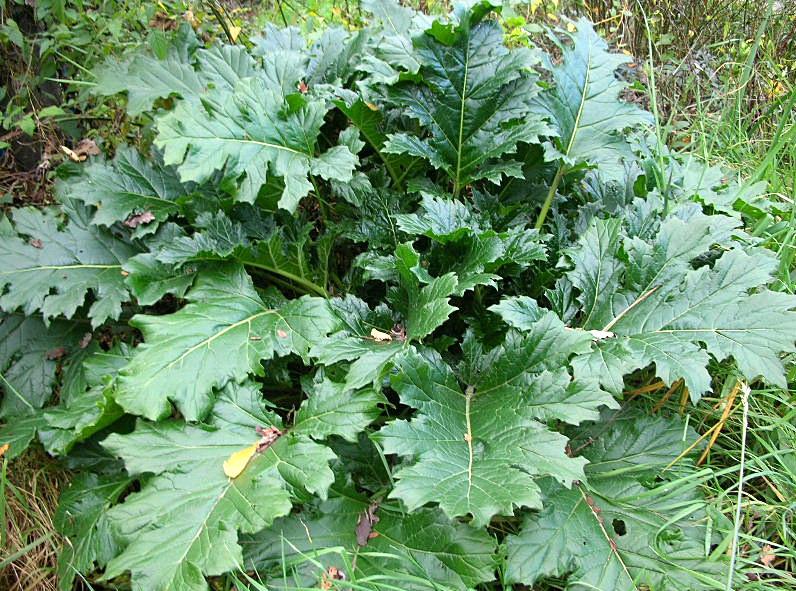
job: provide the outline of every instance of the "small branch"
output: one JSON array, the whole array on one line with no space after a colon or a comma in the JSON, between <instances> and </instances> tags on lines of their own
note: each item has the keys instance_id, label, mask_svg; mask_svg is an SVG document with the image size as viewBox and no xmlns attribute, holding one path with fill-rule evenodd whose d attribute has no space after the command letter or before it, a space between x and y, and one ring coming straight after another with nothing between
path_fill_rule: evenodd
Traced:
<instances>
[{"instance_id":1,"label":"small branch","mask_svg":"<svg viewBox=\"0 0 796 591\"><path fill-rule=\"evenodd\" d=\"M738 381L733 388L727 398L722 414L716 427L705 449L696 463L698 466L704 463L707 457L728 419L738 394L741 390L743 386L742 382Z\"/></svg>"},{"instance_id":2,"label":"small branch","mask_svg":"<svg viewBox=\"0 0 796 591\"><path fill-rule=\"evenodd\" d=\"M682 378L674 382L664 395L656 404L653 408L652 411L653 414L657 413L663 406L677 389L684 383Z\"/></svg>"},{"instance_id":3,"label":"small branch","mask_svg":"<svg viewBox=\"0 0 796 591\"><path fill-rule=\"evenodd\" d=\"M734 524L731 548L731 562L728 571L728 577L726 587L726 591L731 591L733 587L733 577L738 554L738 542L741 524L741 512L743 497L743 488L745 468L745 461L747 442L747 437L750 389L745 383L741 383L740 386L742 396L741 399L743 412L741 438L740 461L740 465L738 481L738 487L734 520Z\"/></svg>"}]
</instances>

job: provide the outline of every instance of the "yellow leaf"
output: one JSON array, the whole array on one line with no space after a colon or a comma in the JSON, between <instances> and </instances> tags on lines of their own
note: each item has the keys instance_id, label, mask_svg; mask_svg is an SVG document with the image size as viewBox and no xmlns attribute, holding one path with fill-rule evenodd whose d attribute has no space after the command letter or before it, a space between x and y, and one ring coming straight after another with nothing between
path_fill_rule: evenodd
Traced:
<instances>
[{"instance_id":1,"label":"yellow leaf","mask_svg":"<svg viewBox=\"0 0 796 591\"><path fill-rule=\"evenodd\" d=\"M228 459L224 462L223 467L225 475L230 478L236 478L241 474L257 451L258 444L254 444L231 454Z\"/></svg>"},{"instance_id":2,"label":"yellow leaf","mask_svg":"<svg viewBox=\"0 0 796 591\"><path fill-rule=\"evenodd\" d=\"M6 443L0 446L0 457L2 457L10 447L11 446L7 443Z\"/></svg>"},{"instance_id":3,"label":"yellow leaf","mask_svg":"<svg viewBox=\"0 0 796 591\"><path fill-rule=\"evenodd\" d=\"M229 29L230 34L232 42L235 43L242 29L241 27L237 26L230 26Z\"/></svg>"}]
</instances>

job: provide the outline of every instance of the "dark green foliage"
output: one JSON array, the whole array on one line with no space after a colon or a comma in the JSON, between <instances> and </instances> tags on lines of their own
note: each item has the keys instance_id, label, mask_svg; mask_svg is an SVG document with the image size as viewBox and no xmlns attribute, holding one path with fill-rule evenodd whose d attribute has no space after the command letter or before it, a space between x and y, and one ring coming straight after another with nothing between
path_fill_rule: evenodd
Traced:
<instances>
[{"instance_id":1,"label":"dark green foliage","mask_svg":"<svg viewBox=\"0 0 796 591\"><path fill-rule=\"evenodd\" d=\"M719 367L778 386L785 382L781 353L794 351L796 297L768 290L777 263L742 227L733 199L689 179L693 172L648 133L649 114L621 100L624 85L614 71L627 60L611 53L586 20L573 23L575 33L560 33L561 61L529 47L509 48L488 1L432 21L388 0L369 0L372 25L359 33L329 28L310 45L296 30L269 27L253 46L201 46L183 28L161 54L143 51L97 71L100 94L126 93L128 113L147 117L154 138L147 152L121 146L113 159L96 159L58 182L59 205L43 210L19 208L0 220L0 389L0 441L17 457L35 438L78 473L63 497L56 525L67 540L59 565L64 590L79 575L107 581L131 576L133 590L207 591L209 578L255 569L270 588L327 586L340 570L361 589L490 589L550 582L571 589L713 589L730 568L723 553L710 554L726 523L711 515L695 486L682 491L677 484L697 476L687 450L696 435L675 418L647 416L622 396L627 386L655 376L671 387L682 380L694 403L719 384ZM677 190L655 184L670 177L683 185Z\"/></svg>"}]
</instances>

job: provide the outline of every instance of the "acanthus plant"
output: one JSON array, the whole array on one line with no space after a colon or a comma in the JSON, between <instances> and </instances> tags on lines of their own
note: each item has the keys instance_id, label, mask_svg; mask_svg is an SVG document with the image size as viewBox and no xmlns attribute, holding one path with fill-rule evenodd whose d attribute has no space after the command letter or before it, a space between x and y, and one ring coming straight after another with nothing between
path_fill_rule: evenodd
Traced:
<instances>
[{"instance_id":1,"label":"acanthus plant","mask_svg":"<svg viewBox=\"0 0 796 591\"><path fill-rule=\"evenodd\" d=\"M794 351L796 298L768 289L777 261L742 229L741 213L773 207L758 193L666 150L652 139L650 114L621 98L626 86L617 75L627 58L611 52L585 19L556 37L558 60L533 47L506 47L494 6L484 1L435 20L387 0L368 0L371 26L359 32L330 28L308 43L297 30L269 28L252 46L200 46L191 31L179 30L165 60L143 51L97 71L98 93L126 93L128 111L146 123L148 148L119 147L113 158L60 169L57 207L12 209L0 222L0 356L3 394L1 442L10 444L6 457L18 457L35 438L76 473L55 520L66 542L58 564L62 590L71 589L76 576L125 581L139 591L206 591L209 577L252 571L271 588L494 589L553 580L566 589L712 589L722 587L730 564L724 552L711 553L726 524L700 497L689 447L697 436L678 417L650 416L622 393L657 379L698 399L721 385L718 373L785 386L781 353Z\"/></svg>"}]
</instances>

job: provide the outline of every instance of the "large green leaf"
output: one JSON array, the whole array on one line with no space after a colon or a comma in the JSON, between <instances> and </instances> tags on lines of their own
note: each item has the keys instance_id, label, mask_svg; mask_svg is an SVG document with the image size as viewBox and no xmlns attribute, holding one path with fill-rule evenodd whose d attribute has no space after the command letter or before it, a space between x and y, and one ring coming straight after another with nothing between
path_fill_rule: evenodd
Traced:
<instances>
[{"instance_id":1,"label":"large green leaf","mask_svg":"<svg viewBox=\"0 0 796 591\"><path fill-rule=\"evenodd\" d=\"M438 277L431 277L422 265L419 254L409 242L398 246L395 251L394 262L399 287L389 296L393 304L405 317L406 338L410 340L421 340L445 322L456 308L450 304L450 296L457 292L458 280L454 273L447 273Z\"/></svg>"},{"instance_id":2,"label":"large green leaf","mask_svg":"<svg viewBox=\"0 0 796 591\"><path fill-rule=\"evenodd\" d=\"M13 418L13 419L0 427L0 446L8 445L7 451L4 453L4 457L10 459L17 457L23 453L31 443L36 436L39 429L45 427L46 423L43 413L38 413Z\"/></svg>"},{"instance_id":3,"label":"large green leaf","mask_svg":"<svg viewBox=\"0 0 796 591\"><path fill-rule=\"evenodd\" d=\"M406 347L406 342L396 339L385 341L375 339L370 332L374 329L381 333L389 334L393 319L385 310L373 312L365 302L351 295L344 298L337 298L330 301L330 305L342 328L314 346L309 353L312 358L325 365L330 365L343 361L352 361L346 375L345 388L356 389L378 381L395 356Z\"/></svg>"},{"instance_id":4,"label":"large green leaf","mask_svg":"<svg viewBox=\"0 0 796 591\"><path fill-rule=\"evenodd\" d=\"M714 525L705 510L705 504L694 484L687 482L650 484L649 469L657 473L689 444L683 440L684 426L662 418L652 420L635 414L631 421L622 421L598 438L605 442L587 449L585 455L593 463L586 467L587 480L568 490L551 481L544 484L545 506L539 514L527 516L521 534L509 536L507 544L508 554L507 582L532 585L548 577L567 578L566 590L633 591L640 589L669 589L679 591L711 590L723 587L727 566L724 558L709 560L705 551L712 541L710 530Z\"/></svg>"},{"instance_id":5,"label":"large green leaf","mask_svg":"<svg viewBox=\"0 0 796 591\"><path fill-rule=\"evenodd\" d=\"M45 322L56 315L71 318L82 304L90 290L96 298L87 311L93 327L97 327L109 318L117 319L122 311L122 304L130 298L122 274L122 263L136 252L131 246L90 225L88 211L78 207L70 207L70 215L65 226L56 208L42 210L27 207L13 211L14 232L0 231L0 256L4 262L0 273L0 290L6 288L0 299L0 307L8 313L20 308L28 315L40 310L44 315Z\"/></svg>"},{"instance_id":6,"label":"large green leaf","mask_svg":"<svg viewBox=\"0 0 796 591\"><path fill-rule=\"evenodd\" d=\"M197 269L191 265L185 265L178 269L173 265L162 263L155 254L148 252L139 254L127 260L123 266L123 270L127 275L125 282L130 292L141 306L153 305L166 295L171 294L178 298L182 297L194 281Z\"/></svg>"},{"instance_id":7,"label":"large green leaf","mask_svg":"<svg viewBox=\"0 0 796 591\"><path fill-rule=\"evenodd\" d=\"M418 415L410 421L399 420L388 424L375 435L388 452L417 459L394 474L397 482L389 496L402 499L410 510L434 501L451 517L471 514L473 525L483 526L496 514L510 515L515 507L541 507L541 494L535 479L540 475L552 475L567 486L582 478L584 460L567 457L565 450L567 439L534 420L535 413L527 408L531 397L520 390L507 395L506 385L514 379L511 375L490 366L497 378L472 369L468 372L471 381L463 391L452 369L435 353L410 350L396 363L398 372L390 381L403 403L419 410ZM554 344L552 335L540 340L533 336L529 346L518 345L515 354L535 359L530 364L513 370L515 377L534 365L543 365L545 356L553 363L572 352L562 343Z\"/></svg>"},{"instance_id":8,"label":"large green leaf","mask_svg":"<svg viewBox=\"0 0 796 591\"><path fill-rule=\"evenodd\" d=\"M187 99L203 94L210 88L231 88L242 78L251 76L254 72L254 61L242 46L214 46L209 49L198 49L191 58L191 45L196 40L189 39L176 39L178 46L172 47L162 60L146 51L138 52L125 61L111 59L95 69L96 81L93 92L106 96L126 92L128 97L127 110L130 115L138 115L152 109L156 100L174 95ZM196 68L192 63L192 57L196 60Z\"/></svg>"},{"instance_id":9,"label":"large green leaf","mask_svg":"<svg viewBox=\"0 0 796 591\"><path fill-rule=\"evenodd\" d=\"M90 473L82 473L75 478L61 495L54 520L54 524L58 532L64 539L64 544L58 556L57 572L59 589L63 591L72 591L76 576L92 571L95 564L99 567L104 567L106 563L120 552L121 548L112 531L107 512L131 484L132 479L125 475L107 476Z\"/></svg>"},{"instance_id":10,"label":"large green leaf","mask_svg":"<svg viewBox=\"0 0 796 591\"><path fill-rule=\"evenodd\" d=\"M228 175L245 176L238 193L238 199L253 203L260 189L272 174L285 180L279 206L292 212L313 187L308 177L313 175L345 182L350 181L358 159L344 146L336 146L318 154L317 140L328 106L325 100L298 92L297 88L305 73L301 60L292 53L275 53L266 57L263 72L257 76L241 80L232 91L226 89L211 92L203 101L189 100L180 102L174 110L160 117L157 122L158 133L155 144L164 149L164 159L167 164L176 164L182 181L203 182L223 168Z\"/></svg>"},{"instance_id":11,"label":"large green leaf","mask_svg":"<svg viewBox=\"0 0 796 591\"><path fill-rule=\"evenodd\" d=\"M383 84L392 84L398 81L401 73L416 74L421 66L413 48L412 39L428 27L430 19L424 14L402 5L396 0L363 0L362 9L370 14L374 25L369 35L368 52L359 67L369 75L359 85L365 89L367 97L376 92L371 86Z\"/></svg>"},{"instance_id":12,"label":"large green leaf","mask_svg":"<svg viewBox=\"0 0 796 591\"><path fill-rule=\"evenodd\" d=\"M521 269L525 268L534 261L546 259L546 252L537 230L515 226L499 232L494 230L490 219L482 214L476 214L468 204L459 200L439 198L424 193L418 213L399 214L392 217L403 232L415 236L426 236L441 246L433 246L428 256L431 267L448 269L457 275L458 281L456 294L460 295L478 285L489 285L496 287L500 276L495 273L509 264Z\"/></svg>"},{"instance_id":13,"label":"large green leaf","mask_svg":"<svg viewBox=\"0 0 796 591\"><path fill-rule=\"evenodd\" d=\"M28 315L41 310L46 321L55 316L72 317L91 291L95 298L88 311L93 327L99 326L109 318L117 319L121 313L121 305L129 299L121 267L124 262L135 253L134 248L90 224L88 211L79 207L70 207L70 215L65 224L56 208L42 210L27 207L13 210L14 229L0 219L0 307L8 313L20 308Z\"/></svg>"},{"instance_id":14,"label":"large green leaf","mask_svg":"<svg viewBox=\"0 0 796 591\"><path fill-rule=\"evenodd\" d=\"M374 270L379 279L391 284L387 299L401 318L396 327L400 329L394 337L375 339L370 333L373 327L382 332L390 330L389 325L366 327L367 307L360 306L352 299L337 308L343 315L349 304L353 305L356 322L346 322L347 326L326 343L313 349L312 354L326 364L342 360L358 359L352 366L347 382L350 387L355 387L375 378L394 356L410 341L420 342L441 326L456 309L450 303L451 296L457 293L459 283L455 273L447 273L438 277L432 277L425 268L420 255L409 242L397 245L393 255L378 257L373 261L378 268Z\"/></svg>"},{"instance_id":15,"label":"large green leaf","mask_svg":"<svg viewBox=\"0 0 796 591\"><path fill-rule=\"evenodd\" d=\"M389 153L406 154L426 159L436 168L443 170L453 182L453 192L456 196L467 185L479 179L487 179L498 184L504 175L521 176L520 163L501 160L502 156L515 152L518 142L535 142L540 135L548 135L550 131L539 116L532 112L531 103L537 92L536 77L529 72L538 60L528 48L509 50L504 46L501 26L495 20L480 20L480 10L464 13L459 24L446 36L433 27L414 40L416 55L420 64L420 81L398 83L389 90L389 101L405 110L429 132L429 138L406 133L391 134L384 150Z\"/></svg>"},{"instance_id":16,"label":"large green leaf","mask_svg":"<svg viewBox=\"0 0 796 591\"><path fill-rule=\"evenodd\" d=\"M462 380L474 385L479 393L511 400L524 400L523 412L538 419L547 421L553 419L576 425L584 421L597 419L600 407L617 408L614 398L599 388L595 379L585 375L573 381L567 369L568 361L590 351L591 334L566 328L555 315L548 311L540 311L533 321L529 321L522 332L509 331L502 345L487 352L470 333L462 344L465 357L462 366ZM491 310L500 310L498 305Z\"/></svg>"},{"instance_id":17,"label":"large green leaf","mask_svg":"<svg viewBox=\"0 0 796 591\"><path fill-rule=\"evenodd\" d=\"M35 414L50 398L57 380L56 374L59 360L78 349L77 344L89 328L88 324L55 320L47 327L39 317L26 317L16 314L0 316L0 391L4 394L0 406L0 417L8 417Z\"/></svg>"},{"instance_id":18,"label":"large green leaf","mask_svg":"<svg viewBox=\"0 0 796 591\"><path fill-rule=\"evenodd\" d=\"M650 115L636 106L618 99L627 85L616 78L615 72L618 67L632 60L626 55L607 52L607 43L595 32L589 20L582 18L575 22L577 29L571 46L562 45L563 60L555 67L548 61L547 65L552 73L554 88L540 95L538 105L554 126L556 138L545 144L546 159L558 160L568 167L585 164L597 167L603 179L621 179L624 174L623 159L633 158L630 145L621 132L651 120Z\"/></svg>"},{"instance_id":19,"label":"large green leaf","mask_svg":"<svg viewBox=\"0 0 796 591\"><path fill-rule=\"evenodd\" d=\"M80 176L61 181L57 186L57 193L62 197L77 199L97 208L91 222L103 226L110 226L118 222L125 222L135 229L136 236L156 231L158 224L179 211L178 201L188 196L191 192L181 184L175 170L161 165L156 161L151 163L135 150L128 147L119 147L112 162L94 161L87 165ZM136 219L149 220L139 224Z\"/></svg>"},{"instance_id":20,"label":"large green leaf","mask_svg":"<svg viewBox=\"0 0 796 591\"><path fill-rule=\"evenodd\" d=\"M567 281L577 289L580 312L577 320L584 328L607 332L590 353L577 357L573 362L577 375L597 377L604 386L614 392L621 392L624 375L654 362L657 375L669 385L682 377L694 401L710 388L709 354L719 360L733 358L742 373L750 379L761 376L773 384L785 385L785 377L779 353L794 350L794 331L796 327L796 297L763 289L776 267L776 260L763 252L732 248L721 254L712 266L693 267L693 260L705 255L713 243L726 244L738 221L724 216L691 215L685 210L666 219L655 236L649 240L625 235L618 220L595 220L576 246L566 252L573 268L567 273Z\"/></svg>"},{"instance_id":21,"label":"large green leaf","mask_svg":"<svg viewBox=\"0 0 796 591\"><path fill-rule=\"evenodd\" d=\"M140 491L127 497L124 503L111 509L108 516L126 546L123 552L108 563L104 577L110 580L128 570L132 572L134 591L207 591L206 575L218 575L242 566L241 549L237 542L238 532L255 533L290 512L294 498L303 491L325 498L334 477L327 463L335 457L331 450L298 433L286 432L260 453L255 453L241 474L235 478L225 476L223 464L233 454L261 440L256 428L283 428L277 416L267 410L258 387L250 382L240 386L231 384L220 394L207 428L176 421L149 423L140 421L136 429L128 435L113 434L104 441L104 447L124 460L128 471L134 475L152 473Z\"/></svg>"},{"instance_id":22,"label":"large green leaf","mask_svg":"<svg viewBox=\"0 0 796 591\"><path fill-rule=\"evenodd\" d=\"M413 164L413 159L389 153L384 149L387 139L383 114L375 104L366 102L361 99L349 103L338 98L334 103L340 111L344 113L384 164L397 187L401 187L401 182L407 170Z\"/></svg>"},{"instance_id":23,"label":"large green leaf","mask_svg":"<svg viewBox=\"0 0 796 591\"><path fill-rule=\"evenodd\" d=\"M162 418L171 412L170 399L188 420L198 420L207 414L213 403L212 388L224 386L229 381L242 381L248 374L263 374L260 361L295 352L305 359L311 346L318 342L334 328L334 320L324 299L308 297L287 301L273 294L265 303L255 289L249 276L240 265L228 265L209 269L200 273L193 288L186 295L189 304L174 314L163 316L136 315L130 322L143 333L146 342L139 346L129 365L122 371L115 399L126 411L153 419Z\"/></svg>"},{"instance_id":24,"label":"large green leaf","mask_svg":"<svg viewBox=\"0 0 796 591\"><path fill-rule=\"evenodd\" d=\"M352 442L357 440L357 435L382 414L377 404L384 402L384 397L371 387L358 391L347 388L344 384L333 382L326 377L307 386L308 397L298 410L295 417L294 430L319 438L325 438L335 434Z\"/></svg>"},{"instance_id":25,"label":"large green leaf","mask_svg":"<svg viewBox=\"0 0 796 591\"><path fill-rule=\"evenodd\" d=\"M375 511L378 521L372 527L373 536L361 547L357 539L357 525L372 503L354 491L335 485L329 499L305 507L301 513L277 520L270 529L242 539L246 564L256 568L261 573L274 573L265 580L273 588L311 587L320 583L324 570L333 566L345 572L345 555L351 564L355 555L356 571L345 573L348 579L355 579L360 588L385 591L398 584L407 591L425 591L444 589L466 590L494 579L496 542L485 532L450 520L437 509L423 509L410 513L404 513L391 506L381 506ZM311 560L307 558L332 547L341 547L342 554L324 552Z\"/></svg>"},{"instance_id":26,"label":"large green leaf","mask_svg":"<svg viewBox=\"0 0 796 591\"><path fill-rule=\"evenodd\" d=\"M261 218L248 225L232 219L222 211L214 213L205 212L199 215L194 225L198 230L191 236L179 235L161 245L156 252L156 260L163 263L181 265L191 262L234 260L278 276L296 285L302 290L326 296L326 265L320 256L313 261L310 256L312 224L291 220L286 223L276 224L273 218ZM317 242L322 245L327 244L328 240Z\"/></svg>"},{"instance_id":27,"label":"large green leaf","mask_svg":"<svg viewBox=\"0 0 796 591\"><path fill-rule=\"evenodd\" d=\"M47 425L39 430L39 437L47 451L52 454L64 454L76 443L82 441L116 421L123 413L122 409L117 405L114 399L115 380L117 372L129 362L130 352L128 346L118 345L107 352L98 348L90 353L83 363L85 387L71 393L62 390L59 404L46 410L44 414Z\"/></svg>"}]
</instances>

